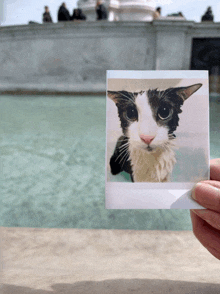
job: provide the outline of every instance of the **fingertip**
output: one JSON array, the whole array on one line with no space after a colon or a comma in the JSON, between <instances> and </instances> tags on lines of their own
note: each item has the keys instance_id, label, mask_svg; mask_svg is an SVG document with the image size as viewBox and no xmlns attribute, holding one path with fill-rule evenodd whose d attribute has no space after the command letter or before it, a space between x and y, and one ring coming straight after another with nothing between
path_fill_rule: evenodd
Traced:
<instances>
[{"instance_id":1,"label":"fingertip","mask_svg":"<svg viewBox=\"0 0 220 294\"><path fill-rule=\"evenodd\" d=\"M219 159L214 159L210 161L210 179L213 180L220 181L220 159L218 158Z\"/></svg>"},{"instance_id":2,"label":"fingertip","mask_svg":"<svg viewBox=\"0 0 220 294\"><path fill-rule=\"evenodd\" d=\"M191 195L194 200L196 201L198 200L198 196L200 192L203 188L204 183L202 182L198 182L200 183L197 183L194 187L192 191L192 195Z\"/></svg>"},{"instance_id":3,"label":"fingertip","mask_svg":"<svg viewBox=\"0 0 220 294\"><path fill-rule=\"evenodd\" d=\"M210 165L220 165L220 158L218 158L210 160Z\"/></svg>"},{"instance_id":4,"label":"fingertip","mask_svg":"<svg viewBox=\"0 0 220 294\"><path fill-rule=\"evenodd\" d=\"M192 198L201 205L206 208L209 208L218 211L220 211L220 189L216 187L215 186L205 182L200 182L196 184L192 192Z\"/></svg>"},{"instance_id":5,"label":"fingertip","mask_svg":"<svg viewBox=\"0 0 220 294\"><path fill-rule=\"evenodd\" d=\"M190 210L190 214L192 225L192 230L195 236L195 237L199 239L201 234L201 231L205 222L205 221L198 216L193 210Z\"/></svg>"}]
</instances>

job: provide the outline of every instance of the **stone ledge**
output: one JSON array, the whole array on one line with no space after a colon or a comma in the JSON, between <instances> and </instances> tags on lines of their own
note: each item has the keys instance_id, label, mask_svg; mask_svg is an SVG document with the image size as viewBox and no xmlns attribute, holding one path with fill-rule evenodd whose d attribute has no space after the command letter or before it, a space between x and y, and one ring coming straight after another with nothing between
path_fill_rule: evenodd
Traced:
<instances>
[{"instance_id":1,"label":"stone ledge","mask_svg":"<svg viewBox=\"0 0 220 294\"><path fill-rule=\"evenodd\" d=\"M137 36L143 34L147 31L152 33L159 31L169 30L170 32L175 31L188 31L189 34L196 32L200 34L209 34L209 32L219 35L220 23L195 23L194 21L180 20L159 19L150 22L140 21L114 21L116 22L104 21L100 22L94 21L63 22L48 24L38 24L14 26L4 26L0 27L0 36L2 41L9 40L27 40L37 38L43 39L66 38L74 38L79 37L81 38L106 36L111 37L115 36L122 37L126 37L134 35ZM104 35L107 31L108 35Z\"/></svg>"},{"instance_id":2,"label":"stone ledge","mask_svg":"<svg viewBox=\"0 0 220 294\"><path fill-rule=\"evenodd\" d=\"M165 70L186 70L190 68L192 39L202 37L212 38L219 37L220 22L207 25L186 21L156 20L152 22L110 22L106 21L100 22L94 22L42 24L8 27L0 27L1 48L0 53L0 58L2 71L0 79L0 90L2 94L14 92L45 93L101 93L105 92L105 76L106 70L152 70L156 69Z\"/></svg>"},{"instance_id":3,"label":"stone ledge","mask_svg":"<svg viewBox=\"0 0 220 294\"><path fill-rule=\"evenodd\" d=\"M14 293L18 294L29 293L50 293L44 291L53 289L54 293L62 293L56 289L61 287L66 294L93 293L114 293L128 293L132 293L132 286L135 293L168 293L172 288L174 293L205 293L205 289L214 294L220 292L219 277L219 271L220 261L216 259L198 242L190 231L143 231L119 230L59 229L13 228L1 227L1 241L3 261L2 278L4 293ZM42 292L33 292L40 288Z\"/></svg>"},{"instance_id":4,"label":"stone ledge","mask_svg":"<svg viewBox=\"0 0 220 294\"><path fill-rule=\"evenodd\" d=\"M18 89L16 90L7 90L1 91L0 89L0 95L32 95L36 96L40 95L57 96L79 96L77 95L84 96L88 96L86 95L95 96L105 96L107 92L103 91L63 91L59 91L47 90L49 91L43 90L36 90Z\"/></svg>"},{"instance_id":5,"label":"stone ledge","mask_svg":"<svg viewBox=\"0 0 220 294\"><path fill-rule=\"evenodd\" d=\"M22 83L21 85L5 84L0 84L0 95L105 95L106 93L105 84L94 84L96 85L90 84L83 85L81 84L77 85L77 84L72 86L70 85L59 85L55 84L51 85L40 85L28 84Z\"/></svg>"}]
</instances>

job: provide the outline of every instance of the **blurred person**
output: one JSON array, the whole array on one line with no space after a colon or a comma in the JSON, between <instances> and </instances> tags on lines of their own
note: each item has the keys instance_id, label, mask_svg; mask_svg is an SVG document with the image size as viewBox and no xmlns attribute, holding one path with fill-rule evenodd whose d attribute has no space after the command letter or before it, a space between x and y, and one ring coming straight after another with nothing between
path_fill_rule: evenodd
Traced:
<instances>
[{"instance_id":1,"label":"blurred person","mask_svg":"<svg viewBox=\"0 0 220 294\"><path fill-rule=\"evenodd\" d=\"M71 19L70 14L67 8L66 9L66 4L64 1L59 8L58 13L58 19L59 23L61 21L70 21Z\"/></svg>"},{"instance_id":2,"label":"blurred person","mask_svg":"<svg viewBox=\"0 0 220 294\"><path fill-rule=\"evenodd\" d=\"M32 24L30 25L35 24L40 24L38 22L34 21L29 21L28 24Z\"/></svg>"},{"instance_id":3,"label":"blurred person","mask_svg":"<svg viewBox=\"0 0 220 294\"><path fill-rule=\"evenodd\" d=\"M183 14L181 13L183 12L179 12L178 15L180 17L181 17L185 18Z\"/></svg>"},{"instance_id":4,"label":"blurred person","mask_svg":"<svg viewBox=\"0 0 220 294\"><path fill-rule=\"evenodd\" d=\"M161 7L157 7L153 15L153 19L156 19L160 18L161 14Z\"/></svg>"},{"instance_id":5,"label":"blurred person","mask_svg":"<svg viewBox=\"0 0 220 294\"><path fill-rule=\"evenodd\" d=\"M71 20L86 20L86 17L82 10L82 9L77 8L73 10L73 15L71 16Z\"/></svg>"},{"instance_id":6,"label":"blurred person","mask_svg":"<svg viewBox=\"0 0 220 294\"><path fill-rule=\"evenodd\" d=\"M183 19L185 19L185 18L182 13L183 12L180 12L176 13L168 14L167 17L175 17L179 18L179 17Z\"/></svg>"},{"instance_id":7,"label":"blurred person","mask_svg":"<svg viewBox=\"0 0 220 294\"><path fill-rule=\"evenodd\" d=\"M104 5L103 3L102 5L102 1L97 1L96 6L97 21L98 20L106 20L107 18L107 11L105 6Z\"/></svg>"},{"instance_id":8,"label":"blurred person","mask_svg":"<svg viewBox=\"0 0 220 294\"><path fill-rule=\"evenodd\" d=\"M202 22L205 21L214 21L214 18L211 7L209 6L207 9L207 10L203 16L202 16L201 20Z\"/></svg>"},{"instance_id":9,"label":"blurred person","mask_svg":"<svg viewBox=\"0 0 220 294\"><path fill-rule=\"evenodd\" d=\"M195 187L192 193L192 198L207 209L194 209L190 211L194 235L209 252L218 259L220 260L220 159L214 159L210 161L210 180L199 182Z\"/></svg>"},{"instance_id":10,"label":"blurred person","mask_svg":"<svg viewBox=\"0 0 220 294\"><path fill-rule=\"evenodd\" d=\"M45 8L45 12L43 14L43 23L47 23L48 22L52 23L52 21L53 23L52 18L50 14L49 7L47 6L43 7Z\"/></svg>"}]
</instances>

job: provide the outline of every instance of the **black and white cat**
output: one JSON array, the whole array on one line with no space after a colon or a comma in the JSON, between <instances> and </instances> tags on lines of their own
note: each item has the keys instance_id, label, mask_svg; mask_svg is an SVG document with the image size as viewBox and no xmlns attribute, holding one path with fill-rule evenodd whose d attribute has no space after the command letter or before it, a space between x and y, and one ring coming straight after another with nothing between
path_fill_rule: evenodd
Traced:
<instances>
[{"instance_id":1,"label":"black and white cat","mask_svg":"<svg viewBox=\"0 0 220 294\"><path fill-rule=\"evenodd\" d=\"M174 141L175 137L174 132L179 124L179 118L178 114L182 112L181 107L186 99L187 99L203 85L199 83L186 87L169 88L162 91L156 89L134 93L123 91L108 91L108 97L112 99L116 104L123 134L118 140L113 154L110 160L111 173L115 175L123 171L129 173L133 182L168 182L174 166L176 162L174 150L175 146Z\"/></svg>"}]
</instances>

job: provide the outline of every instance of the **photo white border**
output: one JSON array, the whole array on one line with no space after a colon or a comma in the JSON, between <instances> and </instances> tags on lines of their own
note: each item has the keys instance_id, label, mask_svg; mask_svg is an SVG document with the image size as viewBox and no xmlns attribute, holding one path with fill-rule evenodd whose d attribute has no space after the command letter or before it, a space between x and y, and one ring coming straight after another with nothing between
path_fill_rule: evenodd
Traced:
<instances>
[{"instance_id":1,"label":"photo white border","mask_svg":"<svg viewBox=\"0 0 220 294\"><path fill-rule=\"evenodd\" d=\"M105 172L105 208L108 209L200 209L204 208L201 206L191 198L192 189L196 183L192 182L182 183L136 183L114 182L107 182L107 131L108 127L107 116L106 117L106 133ZM208 79L208 71L192 71L186 70L182 71L178 70L166 71L135 71L109 70L106 75L106 84L108 90L108 79L175 79L186 79L195 78ZM210 145L208 140L208 161L210 161ZM210 177L210 170L208 166L208 176L207 181ZM208 139L209 138L209 123L207 126ZM209 103L208 105L208 122L209 120ZM106 114L107 112L107 102L106 104ZM209 98L209 93L206 94Z\"/></svg>"},{"instance_id":2,"label":"photo white border","mask_svg":"<svg viewBox=\"0 0 220 294\"><path fill-rule=\"evenodd\" d=\"M170 70L144 71L140 71L136 70L132 71L118 70L108 70L107 73L107 81L112 78L113 79L165 79L163 78L170 79L186 79L195 78L208 79L208 71L194 70ZM150 77L146 77L146 71L148 76ZM174 75L175 72L175 77Z\"/></svg>"}]
</instances>

